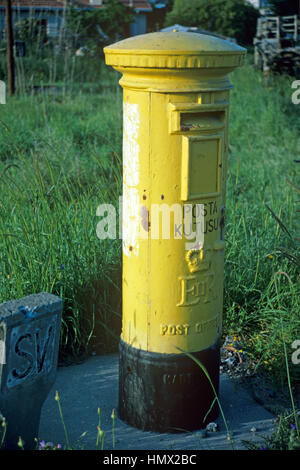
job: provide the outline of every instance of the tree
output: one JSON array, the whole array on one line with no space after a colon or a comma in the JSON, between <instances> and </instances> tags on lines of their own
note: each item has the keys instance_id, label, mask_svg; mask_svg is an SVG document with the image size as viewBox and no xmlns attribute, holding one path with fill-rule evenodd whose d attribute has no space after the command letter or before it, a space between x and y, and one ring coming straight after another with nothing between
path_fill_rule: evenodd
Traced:
<instances>
[{"instance_id":1,"label":"tree","mask_svg":"<svg viewBox=\"0 0 300 470\"><path fill-rule=\"evenodd\" d=\"M152 10L152 14L148 15L147 26L148 31L152 32L153 31L158 31L163 28L166 18L167 13L171 11L173 7L174 1L175 0L165 0L162 4L161 0L154 0L153 3L151 1ZM159 4L156 6L154 5Z\"/></svg>"},{"instance_id":2,"label":"tree","mask_svg":"<svg viewBox=\"0 0 300 470\"><path fill-rule=\"evenodd\" d=\"M173 8L171 12L167 14L166 22L166 26L178 23L187 26L191 26L198 27L205 30L222 34L226 36L235 38L238 42L245 45L252 44L256 31L256 25L259 14L258 10L245 0L189 0L188 2L184 0L175 0Z\"/></svg>"},{"instance_id":3,"label":"tree","mask_svg":"<svg viewBox=\"0 0 300 470\"><path fill-rule=\"evenodd\" d=\"M106 36L108 42L126 36L127 29L129 24L134 21L134 10L131 8L124 5L118 0L109 0L109 2L107 1L103 8L99 9L84 10L73 7L69 7L66 17L67 29L70 34L76 36L79 42L83 42L89 45L103 45Z\"/></svg>"},{"instance_id":4,"label":"tree","mask_svg":"<svg viewBox=\"0 0 300 470\"><path fill-rule=\"evenodd\" d=\"M47 42L47 32L46 27L42 24L41 20L33 18L26 18L15 23L15 33L16 39L23 41L29 42L33 42L39 41L41 44Z\"/></svg>"},{"instance_id":5,"label":"tree","mask_svg":"<svg viewBox=\"0 0 300 470\"><path fill-rule=\"evenodd\" d=\"M300 1L298 0L270 0L270 8L273 14L277 16L281 16L298 15L300 14Z\"/></svg>"}]
</instances>

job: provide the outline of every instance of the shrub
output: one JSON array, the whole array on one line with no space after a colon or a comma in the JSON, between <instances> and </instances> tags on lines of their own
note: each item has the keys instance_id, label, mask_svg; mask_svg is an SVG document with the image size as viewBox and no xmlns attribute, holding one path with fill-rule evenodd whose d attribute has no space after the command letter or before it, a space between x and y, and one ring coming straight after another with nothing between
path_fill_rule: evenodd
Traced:
<instances>
[{"instance_id":1,"label":"shrub","mask_svg":"<svg viewBox=\"0 0 300 470\"><path fill-rule=\"evenodd\" d=\"M191 0L187 2L183 0L175 0L173 8L171 12L167 14L166 23L166 27L175 23L179 23L188 26L199 27L203 29L222 34L226 36L233 37L241 44L252 44L256 29L256 24L259 13L252 5L244 0Z\"/></svg>"},{"instance_id":2,"label":"shrub","mask_svg":"<svg viewBox=\"0 0 300 470\"><path fill-rule=\"evenodd\" d=\"M134 10L131 8L124 5L117 0L111 0L104 8L87 10L77 9L75 7L71 7L68 9L66 17L68 33L72 36L77 38L78 45L87 45L91 48L96 45L98 53L99 46L103 46L105 44L127 35L129 22L130 23L134 21Z\"/></svg>"}]
</instances>

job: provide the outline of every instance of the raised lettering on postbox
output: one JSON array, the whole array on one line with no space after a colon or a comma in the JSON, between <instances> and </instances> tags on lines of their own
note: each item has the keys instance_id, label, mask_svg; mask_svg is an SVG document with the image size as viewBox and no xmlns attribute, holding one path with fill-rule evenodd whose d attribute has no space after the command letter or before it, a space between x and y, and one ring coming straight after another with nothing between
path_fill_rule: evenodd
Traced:
<instances>
[{"instance_id":1,"label":"raised lettering on postbox","mask_svg":"<svg viewBox=\"0 0 300 470\"><path fill-rule=\"evenodd\" d=\"M192 306L196 305L202 301L205 303L216 300L215 279L215 273L212 268L212 250L210 247L205 250L201 248L200 250L194 249L187 252L186 259L190 275L180 276L178 279L180 283L180 300L177 304L178 307Z\"/></svg>"}]
</instances>

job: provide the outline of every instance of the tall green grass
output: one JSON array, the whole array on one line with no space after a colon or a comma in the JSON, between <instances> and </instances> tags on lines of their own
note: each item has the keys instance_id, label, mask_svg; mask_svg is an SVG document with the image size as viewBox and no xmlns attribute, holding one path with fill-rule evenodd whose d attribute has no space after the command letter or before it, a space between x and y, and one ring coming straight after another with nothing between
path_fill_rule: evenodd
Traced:
<instances>
[{"instance_id":1,"label":"tall green grass","mask_svg":"<svg viewBox=\"0 0 300 470\"><path fill-rule=\"evenodd\" d=\"M48 291L58 295L64 299L63 324L61 342L61 352L77 354L86 349L88 343L98 352L106 352L115 348L120 328L121 302L120 287L121 277L119 240L99 240L95 232L99 218L95 215L98 204L110 202L116 205L121 191L121 102L115 98L115 82L113 78L112 85L98 94L70 96L61 102L45 95L13 98L2 108L0 138L0 248L2 255L0 261L0 301L22 297L33 292Z\"/></svg>"},{"instance_id":2,"label":"tall green grass","mask_svg":"<svg viewBox=\"0 0 300 470\"><path fill-rule=\"evenodd\" d=\"M235 87L231 97L231 110L229 168L227 198L227 215L224 316L225 330L243 334L245 350L249 351L280 380L285 381L285 362L281 331L282 321L289 360L292 354L291 343L299 337L300 323L299 243L296 239L300 234L297 195L290 183L298 184L299 180L296 170L295 160L300 151L299 110L291 101L291 84L294 78L286 76L273 76L268 86L264 81L262 74L254 70L250 63L234 73L232 80ZM300 378L299 366L291 364L292 376ZM295 256L289 257L289 253Z\"/></svg>"},{"instance_id":3,"label":"tall green grass","mask_svg":"<svg viewBox=\"0 0 300 470\"><path fill-rule=\"evenodd\" d=\"M80 84L84 87L91 84L95 85L99 78L104 76L106 71L101 50L96 54L90 55L84 57L76 56L76 50L70 41L63 40L58 39L56 43L45 45L38 44L34 37L30 42L26 42L26 55L23 57L19 56L15 56L15 71L17 92L20 93L31 91L32 87L38 87L42 85L54 85L69 88L75 83ZM0 41L0 68L0 75L2 80L7 81L7 69L5 49L6 43Z\"/></svg>"}]
</instances>

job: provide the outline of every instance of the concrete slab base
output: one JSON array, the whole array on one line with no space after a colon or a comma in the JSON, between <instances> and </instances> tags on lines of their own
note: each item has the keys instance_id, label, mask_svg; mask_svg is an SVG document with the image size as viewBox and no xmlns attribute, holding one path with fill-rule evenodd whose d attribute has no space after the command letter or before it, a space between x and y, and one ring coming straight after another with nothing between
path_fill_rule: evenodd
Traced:
<instances>
[{"instance_id":1,"label":"concrete slab base","mask_svg":"<svg viewBox=\"0 0 300 470\"><path fill-rule=\"evenodd\" d=\"M56 381L45 402L42 409L39 431L39 439L56 444L66 445L64 430L59 413L58 405L54 398L57 389L60 396L63 415L71 447L75 449L92 450L96 449L98 417L97 408L101 408L101 428L105 431L104 442L104 450L113 450L113 438L111 414L113 409L117 412L118 402L118 354L107 355L92 357L81 364L58 368ZM115 424L115 450L122 450L232 450L246 449L242 441L246 440L264 443L260 436L272 433L274 416L254 401L250 395L241 387L235 385L225 373L220 376L220 401L227 424L232 437L231 441L227 439L227 431L221 413L216 421L219 429L217 432L209 432L207 437L203 437L203 430L176 434L164 434L149 432L144 432L127 425L116 417ZM256 432L251 431L255 427Z\"/></svg>"}]
</instances>

